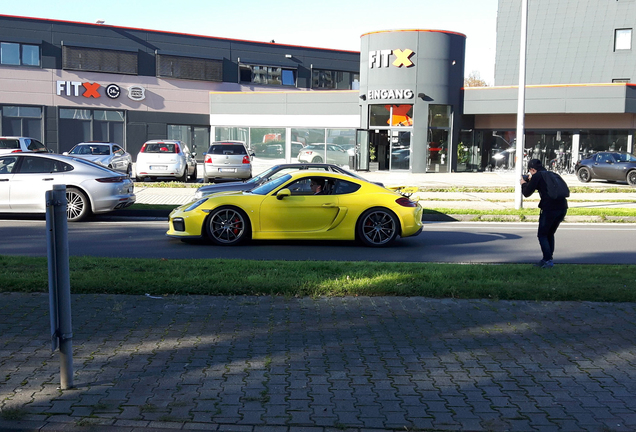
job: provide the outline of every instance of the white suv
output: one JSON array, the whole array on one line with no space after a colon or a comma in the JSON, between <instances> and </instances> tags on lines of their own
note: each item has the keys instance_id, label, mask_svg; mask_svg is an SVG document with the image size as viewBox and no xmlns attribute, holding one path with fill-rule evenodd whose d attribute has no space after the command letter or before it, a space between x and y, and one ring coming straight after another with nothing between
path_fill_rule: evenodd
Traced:
<instances>
[{"instance_id":1,"label":"white suv","mask_svg":"<svg viewBox=\"0 0 636 432\"><path fill-rule=\"evenodd\" d=\"M244 143L240 141L216 141L212 142L204 158L204 182L209 183L210 179L219 178L227 179L225 178L248 179L252 177L252 159L254 153L249 154L247 149Z\"/></svg>"},{"instance_id":2,"label":"white suv","mask_svg":"<svg viewBox=\"0 0 636 432\"><path fill-rule=\"evenodd\" d=\"M137 156L136 163L136 180L141 181L145 178L157 179L159 177L174 177L179 181L186 182L189 177L192 181L196 181L197 177L197 163L195 158L196 153L191 152L184 142L175 140L150 140L143 145Z\"/></svg>"},{"instance_id":3,"label":"white suv","mask_svg":"<svg viewBox=\"0 0 636 432\"><path fill-rule=\"evenodd\" d=\"M49 151L47 147L36 139L25 137L0 137L0 155L5 154L21 152L43 152L48 153Z\"/></svg>"}]
</instances>

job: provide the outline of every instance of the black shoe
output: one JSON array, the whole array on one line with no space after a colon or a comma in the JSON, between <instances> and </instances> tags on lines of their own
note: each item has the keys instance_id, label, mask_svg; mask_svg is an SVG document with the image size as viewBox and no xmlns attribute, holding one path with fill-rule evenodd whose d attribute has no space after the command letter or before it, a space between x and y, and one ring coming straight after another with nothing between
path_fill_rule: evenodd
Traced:
<instances>
[{"instance_id":1,"label":"black shoe","mask_svg":"<svg viewBox=\"0 0 636 432\"><path fill-rule=\"evenodd\" d=\"M535 267L546 268L552 268L554 265L553 260L549 260L547 261L542 259L542 260L535 264L534 265Z\"/></svg>"}]
</instances>

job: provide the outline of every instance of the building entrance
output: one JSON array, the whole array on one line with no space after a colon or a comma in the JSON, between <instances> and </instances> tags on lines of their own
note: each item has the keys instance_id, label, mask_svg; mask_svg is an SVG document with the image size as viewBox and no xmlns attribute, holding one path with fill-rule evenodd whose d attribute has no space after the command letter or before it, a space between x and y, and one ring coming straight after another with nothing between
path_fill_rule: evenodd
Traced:
<instances>
[{"instance_id":1,"label":"building entrance","mask_svg":"<svg viewBox=\"0 0 636 432\"><path fill-rule=\"evenodd\" d=\"M390 170L390 153L389 130L369 130L369 168L371 171L380 170Z\"/></svg>"}]
</instances>

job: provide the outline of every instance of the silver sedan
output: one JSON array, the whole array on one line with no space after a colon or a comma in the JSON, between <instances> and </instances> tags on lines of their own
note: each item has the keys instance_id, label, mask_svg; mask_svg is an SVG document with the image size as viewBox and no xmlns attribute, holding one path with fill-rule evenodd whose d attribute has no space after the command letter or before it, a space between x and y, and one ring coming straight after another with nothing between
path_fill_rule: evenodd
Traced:
<instances>
[{"instance_id":1,"label":"silver sedan","mask_svg":"<svg viewBox=\"0 0 636 432\"><path fill-rule=\"evenodd\" d=\"M0 156L0 213L46 213L45 192L52 189L53 184L66 184L67 208L68 221L80 221L92 213L104 213L130 206L136 201L132 179L127 176L86 160L69 156L39 153L16 153Z\"/></svg>"},{"instance_id":2,"label":"silver sedan","mask_svg":"<svg viewBox=\"0 0 636 432\"><path fill-rule=\"evenodd\" d=\"M117 144L100 142L88 142L84 143L79 143L72 148L69 152L65 152L64 155L69 155L92 161L106 167L126 174L132 177L132 156Z\"/></svg>"}]
</instances>

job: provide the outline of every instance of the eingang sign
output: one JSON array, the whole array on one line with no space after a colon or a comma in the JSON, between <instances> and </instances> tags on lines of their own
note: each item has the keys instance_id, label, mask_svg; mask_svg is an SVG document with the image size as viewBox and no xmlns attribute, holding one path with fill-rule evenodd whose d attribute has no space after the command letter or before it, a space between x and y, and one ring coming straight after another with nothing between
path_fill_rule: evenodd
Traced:
<instances>
[{"instance_id":1,"label":"eingang sign","mask_svg":"<svg viewBox=\"0 0 636 432\"><path fill-rule=\"evenodd\" d=\"M369 90L367 93L367 100L379 100L402 99L411 99L415 96L413 90L409 89L382 89L378 90Z\"/></svg>"}]
</instances>

